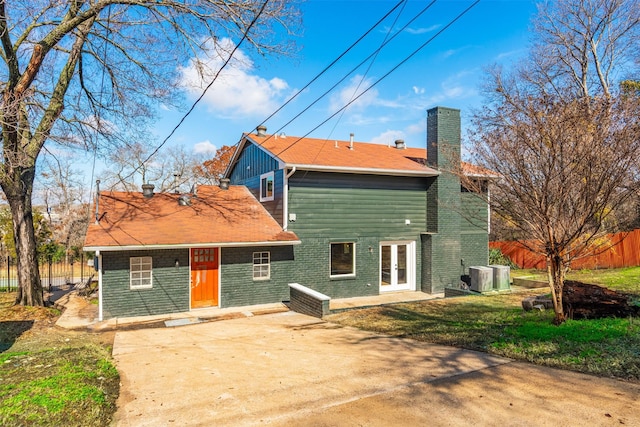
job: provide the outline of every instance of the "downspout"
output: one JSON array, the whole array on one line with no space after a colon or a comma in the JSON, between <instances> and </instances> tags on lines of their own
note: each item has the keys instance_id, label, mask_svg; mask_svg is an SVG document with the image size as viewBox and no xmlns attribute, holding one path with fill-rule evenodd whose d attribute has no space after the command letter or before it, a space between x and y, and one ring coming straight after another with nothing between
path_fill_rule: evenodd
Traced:
<instances>
[{"instance_id":1,"label":"downspout","mask_svg":"<svg viewBox=\"0 0 640 427\"><path fill-rule=\"evenodd\" d=\"M98 317L98 321L103 321L103 289L102 266L102 256L100 251L96 251L96 255L98 263L98 287L99 295L98 306L99 310Z\"/></svg>"},{"instance_id":2,"label":"downspout","mask_svg":"<svg viewBox=\"0 0 640 427\"><path fill-rule=\"evenodd\" d=\"M296 171L296 166L293 166L290 172L285 174L283 193L284 191L283 200L283 230L286 231L288 230L288 201L289 183L289 179Z\"/></svg>"},{"instance_id":3,"label":"downspout","mask_svg":"<svg viewBox=\"0 0 640 427\"><path fill-rule=\"evenodd\" d=\"M95 211L95 224L99 224L99 210L100 190L100 180L96 180L96 192Z\"/></svg>"}]
</instances>

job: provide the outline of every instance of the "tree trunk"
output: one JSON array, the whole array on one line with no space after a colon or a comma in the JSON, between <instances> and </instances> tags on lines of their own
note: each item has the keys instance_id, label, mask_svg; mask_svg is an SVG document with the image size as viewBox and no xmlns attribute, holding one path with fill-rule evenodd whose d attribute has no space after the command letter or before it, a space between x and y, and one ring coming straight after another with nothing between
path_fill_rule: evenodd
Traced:
<instances>
[{"instance_id":1,"label":"tree trunk","mask_svg":"<svg viewBox=\"0 0 640 427\"><path fill-rule=\"evenodd\" d=\"M563 292L565 273L565 269L561 257L556 255L557 256L547 256L547 266L549 283L551 291L555 315L553 322L556 325L560 325L566 321L566 314L564 313L563 302Z\"/></svg>"},{"instance_id":2,"label":"tree trunk","mask_svg":"<svg viewBox=\"0 0 640 427\"><path fill-rule=\"evenodd\" d=\"M7 198L12 213L15 245L17 258L18 290L16 304L32 306L44 306L43 290L39 274L37 255L37 249L32 211L31 192L33 185L33 179L35 175L35 167L30 168L21 168L8 177L11 181L2 181L2 187Z\"/></svg>"}]
</instances>

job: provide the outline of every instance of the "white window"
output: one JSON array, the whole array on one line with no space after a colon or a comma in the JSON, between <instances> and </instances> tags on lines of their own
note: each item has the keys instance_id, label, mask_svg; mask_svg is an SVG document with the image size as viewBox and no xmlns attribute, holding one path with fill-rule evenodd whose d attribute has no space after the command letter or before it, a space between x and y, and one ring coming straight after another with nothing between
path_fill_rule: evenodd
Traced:
<instances>
[{"instance_id":1,"label":"white window","mask_svg":"<svg viewBox=\"0 0 640 427\"><path fill-rule=\"evenodd\" d=\"M351 276L355 276L355 242L341 242L339 243L331 243L330 248L330 277Z\"/></svg>"},{"instance_id":2,"label":"white window","mask_svg":"<svg viewBox=\"0 0 640 427\"><path fill-rule=\"evenodd\" d=\"M152 288L152 257L130 257L130 289L148 289Z\"/></svg>"},{"instance_id":3,"label":"white window","mask_svg":"<svg viewBox=\"0 0 640 427\"><path fill-rule=\"evenodd\" d=\"M270 278L270 252L253 252L253 280L265 280Z\"/></svg>"},{"instance_id":4,"label":"white window","mask_svg":"<svg viewBox=\"0 0 640 427\"><path fill-rule=\"evenodd\" d=\"M261 175L260 182L260 201L270 201L274 200L274 173L273 171Z\"/></svg>"}]
</instances>

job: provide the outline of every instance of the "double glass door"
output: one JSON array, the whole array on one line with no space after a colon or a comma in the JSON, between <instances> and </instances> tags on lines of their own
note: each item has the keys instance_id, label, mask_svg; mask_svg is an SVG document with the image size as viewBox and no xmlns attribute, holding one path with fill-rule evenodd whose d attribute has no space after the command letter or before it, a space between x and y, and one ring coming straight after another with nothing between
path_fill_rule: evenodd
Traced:
<instances>
[{"instance_id":1,"label":"double glass door","mask_svg":"<svg viewBox=\"0 0 640 427\"><path fill-rule=\"evenodd\" d=\"M415 280L414 276L415 266L415 254L413 242L383 242L380 246L381 261L380 262L380 291L383 292L415 289Z\"/></svg>"}]
</instances>

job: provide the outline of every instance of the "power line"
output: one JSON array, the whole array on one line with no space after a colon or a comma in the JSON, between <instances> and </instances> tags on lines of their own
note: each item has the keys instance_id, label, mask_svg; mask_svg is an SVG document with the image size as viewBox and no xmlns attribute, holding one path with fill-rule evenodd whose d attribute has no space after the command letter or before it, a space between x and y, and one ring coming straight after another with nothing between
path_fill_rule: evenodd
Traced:
<instances>
[{"instance_id":1,"label":"power line","mask_svg":"<svg viewBox=\"0 0 640 427\"><path fill-rule=\"evenodd\" d=\"M326 72L332 67L350 51L393 12L402 4L407 2L407 0L400 0L399 2L374 24L352 44L310 81L302 88L298 91L282 105L260 123L263 124L273 117L297 97Z\"/></svg>"},{"instance_id":2,"label":"power line","mask_svg":"<svg viewBox=\"0 0 640 427\"><path fill-rule=\"evenodd\" d=\"M469 6L435 34L416 49L395 66L356 97L350 101L311 130L301 137L300 137L285 149L276 154L277 157L289 149L330 120L342 111L349 107L353 103L387 77L414 56L457 21L479 3L481 0L477 0Z\"/></svg>"},{"instance_id":3,"label":"power line","mask_svg":"<svg viewBox=\"0 0 640 427\"><path fill-rule=\"evenodd\" d=\"M168 141L192 112L200 101L202 100L207 92L218 78L220 74L229 63L240 46L246 39L250 30L255 24L265 9L269 1L270 0L265 0L261 8L243 33L241 40L237 43L232 51L221 67L214 76L211 82L206 87L188 110L179 121L177 125L173 128L166 138L162 141L144 161L129 174L122 179L125 180L132 176L162 148Z\"/></svg>"},{"instance_id":4,"label":"power line","mask_svg":"<svg viewBox=\"0 0 640 427\"><path fill-rule=\"evenodd\" d=\"M298 118L327 95L330 93L345 80L356 70L370 59L376 55L387 45L400 34L410 25L430 8L437 0L433 0L401 28L391 37L384 42L384 43L348 72L332 86L328 89L300 112L278 129L278 130L261 142L261 145L268 141L273 135L279 132ZM339 110L338 112L329 118L330 119L343 110ZM310 132L305 135L305 136L318 128L316 127ZM327 119L320 126L328 121Z\"/></svg>"}]
</instances>

